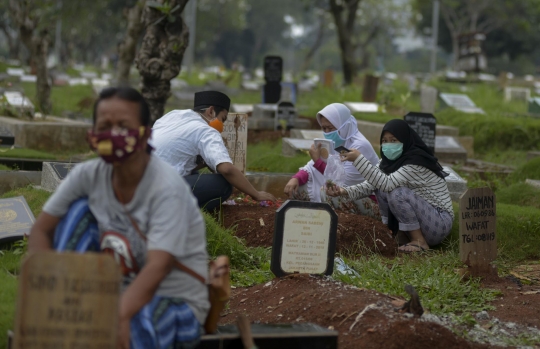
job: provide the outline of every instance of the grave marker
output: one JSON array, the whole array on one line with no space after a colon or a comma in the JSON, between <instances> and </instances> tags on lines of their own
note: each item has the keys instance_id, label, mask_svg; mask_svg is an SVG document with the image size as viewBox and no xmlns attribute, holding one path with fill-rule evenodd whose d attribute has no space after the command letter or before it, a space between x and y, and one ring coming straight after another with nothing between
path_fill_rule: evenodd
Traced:
<instances>
[{"instance_id":1,"label":"grave marker","mask_svg":"<svg viewBox=\"0 0 540 349\"><path fill-rule=\"evenodd\" d=\"M334 73L334 71L330 69L328 69L324 71L324 77L323 75L324 85L326 87L333 87Z\"/></svg>"},{"instance_id":2,"label":"grave marker","mask_svg":"<svg viewBox=\"0 0 540 349\"><path fill-rule=\"evenodd\" d=\"M294 127L294 122L296 118L296 110L294 104L290 102L282 102L278 104L274 122L274 129L277 130L285 129L289 130Z\"/></svg>"},{"instance_id":3,"label":"grave marker","mask_svg":"<svg viewBox=\"0 0 540 349\"><path fill-rule=\"evenodd\" d=\"M436 104L437 100L437 94L438 92L436 88L429 86L422 86L421 91L421 111L424 113L429 113L433 114L435 111Z\"/></svg>"},{"instance_id":4,"label":"grave marker","mask_svg":"<svg viewBox=\"0 0 540 349\"><path fill-rule=\"evenodd\" d=\"M468 271L471 275L476 276L491 274L496 272L496 268L489 263L494 261L497 255L496 232L496 199L494 194L490 188L481 188L469 189L460 197L459 206L459 232L460 254L461 261L468 266Z\"/></svg>"},{"instance_id":5,"label":"grave marker","mask_svg":"<svg viewBox=\"0 0 540 349\"><path fill-rule=\"evenodd\" d=\"M333 271L334 257L336 245L337 225L337 214L328 204L311 202L287 200L276 212L271 261L271 271L278 277L293 273L302 273L331 275Z\"/></svg>"},{"instance_id":6,"label":"grave marker","mask_svg":"<svg viewBox=\"0 0 540 349\"><path fill-rule=\"evenodd\" d=\"M466 113L473 113L486 114L482 109L477 107L473 101L466 95L462 94L442 93L439 95L445 106L447 106Z\"/></svg>"},{"instance_id":7,"label":"grave marker","mask_svg":"<svg viewBox=\"0 0 540 349\"><path fill-rule=\"evenodd\" d=\"M410 112L404 116L404 119L410 126L420 137L424 142L434 153L435 151L436 122L436 118L431 114L427 113L414 112Z\"/></svg>"},{"instance_id":8,"label":"grave marker","mask_svg":"<svg viewBox=\"0 0 540 349\"><path fill-rule=\"evenodd\" d=\"M353 113L357 112L362 113L377 113L379 108L378 104L376 103L371 103L351 102L344 102L344 103Z\"/></svg>"},{"instance_id":9,"label":"grave marker","mask_svg":"<svg viewBox=\"0 0 540 349\"><path fill-rule=\"evenodd\" d=\"M11 130L5 127L0 127L0 146L10 146L14 145L15 138Z\"/></svg>"},{"instance_id":10,"label":"grave marker","mask_svg":"<svg viewBox=\"0 0 540 349\"><path fill-rule=\"evenodd\" d=\"M505 87L504 90L504 96L505 101L519 100L520 101L528 101L531 97L531 91L529 88L513 87Z\"/></svg>"},{"instance_id":11,"label":"grave marker","mask_svg":"<svg viewBox=\"0 0 540 349\"><path fill-rule=\"evenodd\" d=\"M263 103L276 103L280 100L281 96L281 83L283 71L283 61L281 57L277 56L266 56L264 60L264 78L266 83L263 88Z\"/></svg>"},{"instance_id":12,"label":"grave marker","mask_svg":"<svg viewBox=\"0 0 540 349\"><path fill-rule=\"evenodd\" d=\"M41 184L42 189L50 191L55 191L60 184L63 179L65 179L68 174L73 168L78 163L71 163L49 162L43 162Z\"/></svg>"},{"instance_id":13,"label":"grave marker","mask_svg":"<svg viewBox=\"0 0 540 349\"><path fill-rule=\"evenodd\" d=\"M34 111L34 106L30 100L25 96L21 93L16 91L7 91L3 94L8 105L14 108L29 112L33 115Z\"/></svg>"},{"instance_id":14,"label":"grave marker","mask_svg":"<svg viewBox=\"0 0 540 349\"><path fill-rule=\"evenodd\" d=\"M30 233L30 230L35 221L35 218L26 201L22 195L18 197L16 197L5 199L0 199L0 242L6 242L8 241L22 238Z\"/></svg>"},{"instance_id":15,"label":"grave marker","mask_svg":"<svg viewBox=\"0 0 540 349\"><path fill-rule=\"evenodd\" d=\"M7 68L6 73L11 76L18 76L20 77L24 75L25 73L23 69L19 68Z\"/></svg>"},{"instance_id":16,"label":"grave marker","mask_svg":"<svg viewBox=\"0 0 540 349\"><path fill-rule=\"evenodd\" d=\"M21 267L13 349L32 348L62 348L113 349L117 347L118 313L120 290L120 269L111 256L103 254L85 254L45 252L39 252L27 258Z\"/></svg>"},{"instance_id":17,"label":"grave marker","mask_svg":"<svg viewBox=\"0 0 540 349\"><path fill-rule=\"evenodd\" d=\"M377 94L379 79L380 78L369 74L366 74L364 78L363 88L362 95L362 101L365 102L375 102L377 99Z\"/></svg>"},{"instance_id":18,"label":"grave marker","mask_svg":"<svg viewBox=\"0 0 540 349\"><path fill-rule=\"evenodd\" d=\"M224 129L222 133L222 137L225 145L228 150L229 154L234 166L244 174L245 174L246 170L247 144L248 119L246 114L232 113L228 113L227 120L224 124Z\"/></svg>"}]
</instances>

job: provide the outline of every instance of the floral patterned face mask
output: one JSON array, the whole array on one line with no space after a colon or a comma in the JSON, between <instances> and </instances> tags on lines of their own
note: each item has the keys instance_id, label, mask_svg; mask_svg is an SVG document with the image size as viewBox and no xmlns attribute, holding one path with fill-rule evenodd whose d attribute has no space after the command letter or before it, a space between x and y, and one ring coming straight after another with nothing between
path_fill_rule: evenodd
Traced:
<instances>
[{"instance_id":1,"label":"floral patterned face mask","mask_svg":"<svg viewBox=\"0 0 540 349\"><path fill-rule=\"evenodd\" d=\"M89 142L92 149L96 151L105 162L112 163L123 162L137 150L141 149L141 143L140 141L144 136L146 132L146 128L142 126L138 130L126 129L121 129L115 128L109 131L97 133L93 131L89 131Z\"/></svg>"}]
</instances>

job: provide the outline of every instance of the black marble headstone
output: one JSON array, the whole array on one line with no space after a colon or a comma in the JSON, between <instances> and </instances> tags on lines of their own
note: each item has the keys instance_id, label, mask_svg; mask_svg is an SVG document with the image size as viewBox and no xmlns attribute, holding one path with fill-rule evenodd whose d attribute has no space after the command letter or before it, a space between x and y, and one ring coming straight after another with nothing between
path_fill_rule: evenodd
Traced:
<instances>
[{"instance_id":1,"label":"black marble headstone","mask_svg":"<svg viewBox=\"0 0 540 349\"><path fill-rule=\"evenodd\" d=\"M290 102L282 102L278 104L276 113L275 122L275 130L279 130L285 127L289 130L294 127L294 121L296 117L296 110L294 104ZM280 124L282 119L284 121L285 125Z\"/></svg>"},{"instance_id":2,"label":"black marble headstone","mask_svg":"<svg viewBox=\"0 0 540 349\"><path fill-rule=\"evenodd\" d=\"M333 270L336 241L338 217L329 204L312 202L287 200L276 212L275 219L271 264L271 271L278 277L294 273L320 274L331 275Z\"/></svg>"},{"instance_id":3,"label":"black marble headstone","mask_svg":"<svg viewBox=\"0 0 540 349\"><path fill-rule=\"evenodd\" d=\"M58 177L61 180L65 179L65 178L71 170L76 164L72 163L56 163L52 162L51 165L55 173Z\"/></svg>"},{"instance_id":4,"label":"black marble headstone","mask_svg":"<svg viewBox=\"0 0 540 349\"><path fill-rule=\"evenodd\" d=\"M280 83L282 79L283 61L281 57L277 56L266 56L264 59L264 78L267 83Z\"/></svg>"},{"instance_id":5,"label":"black marble headstone","mask_svg":"<svg viewBox=\"0 0 540 349\"><path fill-rule=\"evenodd\" d=\"M6 242L22 238L25 235L29 234L31 228L34 223L35 218L26 201L23 196L5 199L0 199L0 242Z\"/></svg>"},{"instance_id":6,"label":"black marble headstone","mask_svg":"<svg viewBox=\"0 0 540 349\"><path fill-rule=\"evenodd\" d=\"M14 145L15 141L14 135L13 134L8 128L4 127L0 127L0 146L9 146Z\"/></svg>"},{"instance_id":7,"label":"black marble headstone","mask_svg":"<svg viewBox=\"0 0 540 349\"><path fill-rule=\"evenodd\" d=\"M266 83L263 87L263 103L274 104L278 102L281 98L281 92L282 88L280 83L278 82L268 82L270 83Z\"/></svg>"},{"instance_id":8,"label":"black marble headstone","mask_svg":"<svg viewBox=\"0 0 540 349\"><path fill-rule=\"evenodd\" d=\"M420 137L429 148L435 153L436 120L433 114L428 113L414 112L410 112L404 116L404 119L410 126Z\"/></svg>"}]
</instances>

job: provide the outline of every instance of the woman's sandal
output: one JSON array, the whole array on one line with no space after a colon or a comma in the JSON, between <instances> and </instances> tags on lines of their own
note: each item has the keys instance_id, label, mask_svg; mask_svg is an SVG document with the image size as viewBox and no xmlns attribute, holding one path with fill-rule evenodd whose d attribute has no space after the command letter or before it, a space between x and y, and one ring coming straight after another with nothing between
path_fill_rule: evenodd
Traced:
<instances>
[{"instance_id":1,"label":"woman's sandal","mask_svg":"<svg viewBox=\"0 0 540 349\"><path fill-rule=\"evenodd\" d=\"M408 254L419 253L426 251L426 249L421 246L417 244L412 243L408 243L403 245L400 247L404 247L409 246L419 248L419 250L412 251L408 251L400 249L398 249L398 252L404 253Z\"/></svg>"}]
</instances>

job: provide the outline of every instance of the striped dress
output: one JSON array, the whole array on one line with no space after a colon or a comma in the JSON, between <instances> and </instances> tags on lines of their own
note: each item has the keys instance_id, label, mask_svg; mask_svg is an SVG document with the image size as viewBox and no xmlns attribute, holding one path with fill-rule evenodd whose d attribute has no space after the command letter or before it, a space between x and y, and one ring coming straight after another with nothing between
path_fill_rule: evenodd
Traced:
<instances>
[{"instance_id":1,"label":"striped dress","mask_svg":"<svg viewBox=\"0 0 540 349\"><path fill-rule=\"evenodd\" d=\"M352 163L367 181L357 185L344 188L353 200L357 200L369 196L377 189L386 192L390 192L399 187L406 187L410 189L417 195L433 206L448 212L454 218L454 213L450 196L446 181L427 168L417 165L404 165L396 171L388 175L378 168L378 166L374 166L362 155L361 155Z\"/></svg>"}]
</instances>

